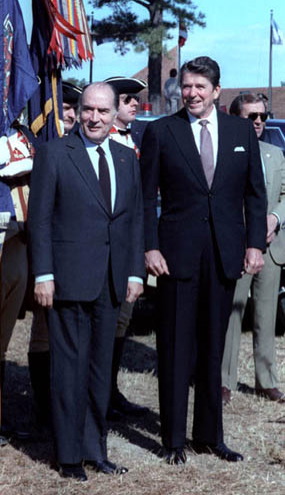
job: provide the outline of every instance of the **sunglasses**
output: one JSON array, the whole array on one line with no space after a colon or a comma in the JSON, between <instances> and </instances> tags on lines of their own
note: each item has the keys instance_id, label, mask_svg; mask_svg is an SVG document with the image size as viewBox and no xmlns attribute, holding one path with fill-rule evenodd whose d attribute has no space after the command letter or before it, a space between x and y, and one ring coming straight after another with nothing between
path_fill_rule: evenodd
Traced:
<instances>
[{"instance_id":1,"label":"sunglasses","mask_svg":"<svg viewBox=\"0 0 285 495\"><path fill-rule=\"evenodd\" d=\"M132 99L136 100L136 102L139 102L140 98L138 95L134 94L127 94L122 100L124 104L128 104L130 103Z\"/></svg>"},{"instance_id":2,"label":"sunglasses","mask_svg":"<svg viewBox=\"0 0 285 495\"><path fill-rule=\"evenodd\" d=\"M268 114L264 112L252 112L248 114L248 118L254 121L259 117L260 117L261 121L264 122L266 121Z\"/></svg>"}]
</instances>

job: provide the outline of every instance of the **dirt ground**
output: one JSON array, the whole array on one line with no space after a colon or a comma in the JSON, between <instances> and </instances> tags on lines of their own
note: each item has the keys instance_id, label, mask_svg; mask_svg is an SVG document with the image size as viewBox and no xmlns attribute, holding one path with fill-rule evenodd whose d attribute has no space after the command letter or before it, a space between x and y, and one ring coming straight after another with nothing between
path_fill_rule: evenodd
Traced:
<instances>
[{"instance_id":1,"label":"dirt ground","mask_svg":"<svg viewBox=\"0 0 285 495\"><path fill-rule=\"evenodd\" d=\"M82 483L61 479L56 471L51 433L39 431L36 427L27 364L27 354L31 317L29 313L25 320L18 322L8 351L7 378L3 394L4 410L4 422L19 433L11 437L10 444L0 449L0 495L78 495L82 494L99 495L191 495L207 494L224 495L285 495L285 406L270 402L252 395L235 392L232 401L224 410L225 443L245 456L244 462L234 464L228 463L208 454L199 455L187 452L188 462L182 467L168 466L161 457L157 389L155 339L154 334L132 336L127 343L120 379L120 388L129 399L149 407L149 413L141 420L130 419L123 423L111 423L108 443L110 459L128 467L130 472L123 476L108 476L88 471L88 482ZM243 336L240 360L240 381L253 386L253 367L251 334L246 332ZM284 337L277 337L277 347L280 383L280 389L285 391L285 352ZM191 426L193 393L190 393L188 438L191 438ZM29 438L25 438L24 432L30 432Z\"/></svg>"}]
</instances>

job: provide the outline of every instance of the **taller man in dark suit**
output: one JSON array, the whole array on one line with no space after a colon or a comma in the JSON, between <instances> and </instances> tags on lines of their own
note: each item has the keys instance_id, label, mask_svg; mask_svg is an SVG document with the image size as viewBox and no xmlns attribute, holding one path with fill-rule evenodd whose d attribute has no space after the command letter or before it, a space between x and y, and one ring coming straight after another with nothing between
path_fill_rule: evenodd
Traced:
<instances>
[{"instance_id":1,"label":"taller man in dark suit","mask_svg":"<svg viewBox=\"0 0 285 495\"><path fill-rule=\"evenodd\" d=\"M228 461L243 460L242 456L226 447L223 438L221 385L221 366L226 329L231 309L236 279L240 277L243 269L249 273L257 273L263 266L262 252L266 246L266 197L258 144L252 124L247 120L238 119L216 111L214 103L220 93L220 72L218 64L208 57L199 57L181 66L181 86L184 109L173 115L150 123L145 131L141 151L141 167L145 205L146 266L149 272L158 277L160 323L157 336L160 408L162 441L165 448L167 462L178 464L186 462L185 447L189 382L194 376L195 388L193 444L197 452L210 451ZM161 215L158 222L156 209L158 187L161 194Z\"/></svg>"},{"instance_id":2,"label":"taller man in dark suit","mask_svg":"<svg viewBox=\"0 0 285 495\"><path fill-rule=\"evenodd\" d=\"M121 301L133 302L141 293L144 271L143 248L143 213L139 169L134 151L107 138L118 110L118 97L113 88L104 82L89 85L83 92L80 107L80 128L79 132L51 142L41 147L34 162L29 207L29 227L31 242L33 272L36 278L35 296L38 303L49 308L49 322L51 365L51 398L57 458L61 475L83 481L87 479L82 463L105 473L124 473L128 469L119 467L108 461L106 443L106 415L110 391L111 368L116 325Z\"/></svg>"}]
</instances>

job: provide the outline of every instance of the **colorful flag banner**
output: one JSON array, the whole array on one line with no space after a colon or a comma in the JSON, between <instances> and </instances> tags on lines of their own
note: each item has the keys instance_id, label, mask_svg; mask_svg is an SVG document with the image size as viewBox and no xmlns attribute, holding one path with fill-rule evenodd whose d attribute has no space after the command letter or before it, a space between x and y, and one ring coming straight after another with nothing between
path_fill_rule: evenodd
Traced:
<instances>
[{"instance_id":1,"label":"colorful flag banner","mask_svg":"<svg viewBox=\"0 0 285 495\"><path fill-rule=\"evenodd\" d=\"M0 136L5 135L11 125L26 105L28 101L38 88L38 82L32 64L30 54L28 48L25 28L21 9L17 0L3 0L0 5L0 107Z\"/></svg>"}]
</instances>

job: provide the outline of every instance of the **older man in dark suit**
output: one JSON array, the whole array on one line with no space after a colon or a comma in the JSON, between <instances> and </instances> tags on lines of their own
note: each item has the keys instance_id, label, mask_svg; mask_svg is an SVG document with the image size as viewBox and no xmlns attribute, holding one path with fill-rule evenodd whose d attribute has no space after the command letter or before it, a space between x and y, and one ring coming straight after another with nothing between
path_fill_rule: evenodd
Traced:
<instances>
[{"instance_id":1,"label":"older man in dark suit","mask_svg":"<svg viewBox=\"0 0 285 495\"><path fill-rule=\"evenodd\" d=\"M186 461L185 447L189 380L195 375L195 389L193 443L196 452L210 451L222 459L235 462L243 459L242 455L229 449L223 442L221 382L221 366L226 329L231 309L236 279L240 277L243 269L253 274L263 267L262 251L266 248L266 197L258 144L251 122L217 112L214 103L220 93L220 73L218 64L208 57L199 57L182 65L181 74L182 99L185 108L173 115L150 123L145 131L141 151L141 166L145 204L146 265L149 272L157 276L160 304L160 322L157 336L160 410L162 437L167 463L181 464ZM157 191L159 187L161 195L161 216L157 222Z\"/></svg>"},{"instance_id":2,"label":"older man in dark suit","mask_svg":"<svg viewBox=\"0 0 285 495\"><path fill-rule=\"evenodd\" d=\"M142 201L138 163L134 151L107 138L118 110L118 98L113 88L105 83L94 83L83 90L80 108L80 131L42 146L35 158L29 205L29 229L31 241L33 272L36 278L35 296L38 303L49 308L49 319L51 366L51 398L57 457L60 473L64 477L73 477L84 482L87 478L82 463L104 473L125 473L127 469L112 463L107 459L106 436L106 415L110 391L111 368L116 325L120 304L123 300L134 301L142 291L142 278L144 274Z\"/></svg>"}]
</instances>

